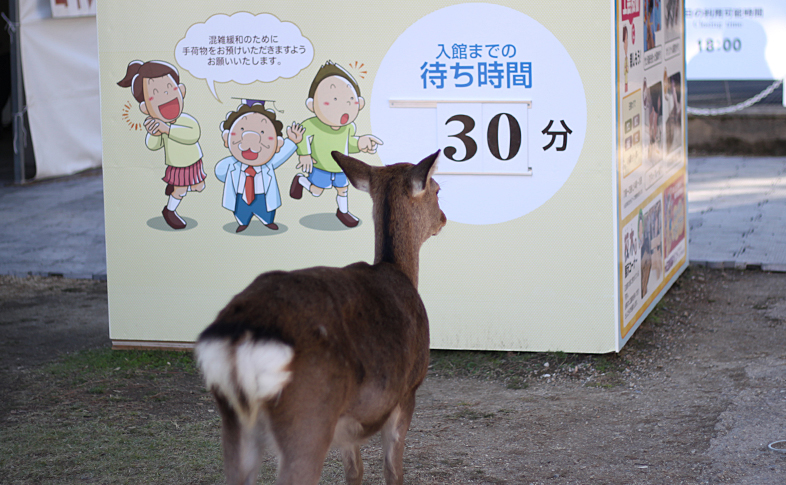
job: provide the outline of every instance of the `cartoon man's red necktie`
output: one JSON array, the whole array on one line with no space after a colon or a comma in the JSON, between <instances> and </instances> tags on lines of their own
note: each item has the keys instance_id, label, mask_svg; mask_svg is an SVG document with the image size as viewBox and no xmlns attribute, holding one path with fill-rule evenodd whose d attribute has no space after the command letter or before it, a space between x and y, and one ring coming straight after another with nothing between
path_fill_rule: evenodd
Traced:
<instances>
[{"instance_id":1,"label":"cartoon man's red necktie","mask_svg":"<svg viewBox=\"0 0 786 485\"><path fill-rule=\"evenodd\" d=\"M247 175L245 182L245 199L247 204L252 204L255 199L254 180L256 173L255 169L250 166L245 169L245 172Z\"/></svg>"}]
</instances>

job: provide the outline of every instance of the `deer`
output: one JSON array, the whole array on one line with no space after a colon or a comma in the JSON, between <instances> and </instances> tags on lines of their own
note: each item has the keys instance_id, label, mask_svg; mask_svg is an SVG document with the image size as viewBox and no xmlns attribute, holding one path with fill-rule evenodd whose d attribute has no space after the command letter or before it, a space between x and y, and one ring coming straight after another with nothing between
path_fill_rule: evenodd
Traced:
<instances>
[{"instance_id":1,"label":"deer","mask_svg":"<svg viewBox=\"0 0 786 485\"><path fill-rule=\"evenodd\" d=\"M429 362L429 324L425 306L418 292L419 254L423 242L440 232L447 222L438 200L439 185L433 178L439 151L414 164L404 163L375 167L336 151L331 154L355 188L371 194L375 241L374 263L358 262L341 268L323 267L263 273L229 302L199 337L194 350L206 387L214 397L222 422L221 437L226 480L229 485L256 483L263 448L269 447L278 455L277 485L317 485L327 453L332 447L340 450L347 485L361 485L364 469L359 447L372 436L381 431L385 484L402 484L405 440L415 409L416 392L427 374Z\"/></svg>"}]
</instances>

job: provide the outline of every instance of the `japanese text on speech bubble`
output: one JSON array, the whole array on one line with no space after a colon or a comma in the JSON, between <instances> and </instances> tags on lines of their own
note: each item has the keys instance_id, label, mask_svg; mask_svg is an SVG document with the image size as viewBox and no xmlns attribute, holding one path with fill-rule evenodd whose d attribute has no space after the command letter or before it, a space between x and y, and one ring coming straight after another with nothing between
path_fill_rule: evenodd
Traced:
<instances>
[{"instance_id":1,"label":"japanese text on speech bubble","mask_svg":"<svg viewBox=\"0 0 786 485\"><path fill-rule=\"evenodd\" d=\"M191 26L183 39L178 42L175 52L176 63L197 78L205 79L214 97L218 99L214 83L232 81L242 84L249 84L255 81L272 82L279 78L291 78L309 65L313 59L313 47L309 40L302 35L299 28L293 23L279 21L275 16L268 14L253 15L244 11L230 16L222 14L212 16L205 22Z\"/></svg>"}]
</instances>

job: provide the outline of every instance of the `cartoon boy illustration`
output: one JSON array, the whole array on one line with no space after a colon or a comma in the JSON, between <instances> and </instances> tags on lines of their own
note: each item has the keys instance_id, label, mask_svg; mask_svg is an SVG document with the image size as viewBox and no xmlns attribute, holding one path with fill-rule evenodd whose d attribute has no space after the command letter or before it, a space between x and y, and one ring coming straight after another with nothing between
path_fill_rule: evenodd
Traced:
<instances>
[{"instance_id":1,"label":"cartoon boy illustration","mask_svg":"<svg viewBox=\"0 0 786 485\"><path fill-rule=\"evenodd\" d=\"M282 133L283 124L277 120L275 112L264 109L264 101L252 100L244 100L237 110L227 114L226 120L220 124L224 146L229 149L231 155L219 161L215 168L216 177L224 184L223 207L233 212L238 223L237 233L244 231L248 226L253 216L257 216L265 226L272 230L278 230L278 226L274 221L276 210L282 205L275 170L290 158L297 149L296 144L302 141L304 130L302 126L295 123L286 129L288 138L284 140Z\"/></svg>"},{"instance_id":2,"label":"cartoon boy illustration","mask_svg":"<svg viewBox=\"0 0 786 485\"><path fill-rule=\"evenodd\" d=\"M162 213L167 224L174 229L184 229L187 223L175 212L178 206L189 191L201 192L204 188L206 175L203 169L202 152L198 142L200 135L199 123L191 116L183 112L183 103L186 91L185 85L179 83L179 74L175 67L165 62L156 60L145 62L136 59L128 65L126 75L117 85L124 87L131 87L134 98L139 102L139 111L148 116L143 123L147 131L146 146L151 150L164 149L166 169L163 179L167 184L164 194L170 198Z\"/></svg>"},{"instance_id":3,"label":"cartoon boy illustration","mask_svg":"<svg viewBox=\"0 0 786 485\"><path fill-rule=\"evenodd\" d=\"M293 180L290 189L290 196L295 199L300 199L304 188L314 196L320 196L325 189L335 187L337 191L337 217L346 227L356 227L359 221L348 209L348 180L330 153L335 150L345 154L362 152L372 154L376 152L377 145L384 144L381 140L372 135L357 136L354 121L365 105L365 100L361 97L359 86L351 74L337 64L328 61L318 71L311 85L306 103L307 108L316 115L304 121L302 125L308 134L297 148L299 162L296 167L307 174L297 174Z\"/></svg>"}]
</instances>

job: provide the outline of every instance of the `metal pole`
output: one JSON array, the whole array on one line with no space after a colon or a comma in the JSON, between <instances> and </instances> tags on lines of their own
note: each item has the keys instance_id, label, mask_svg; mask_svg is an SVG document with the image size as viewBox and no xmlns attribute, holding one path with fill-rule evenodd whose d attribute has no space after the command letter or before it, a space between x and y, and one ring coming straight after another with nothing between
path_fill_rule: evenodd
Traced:
<instances>
[{"instance_id":1,"label":"metal pole","mask_svg":"<svg viewBox=\"0 0 786 485\"><path fill-rule=\"evenodd\" d=\"M25 182L25 148L27 141L25 126L25 108L21 58L19 5L17 0L9 0L11 23L9 30L11 38L12 101L14 163L15 183L20 184Z\"/></svg>"}]
</instances>

